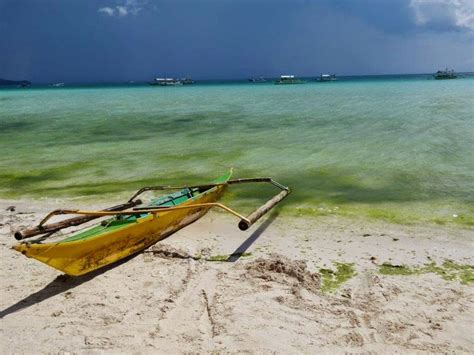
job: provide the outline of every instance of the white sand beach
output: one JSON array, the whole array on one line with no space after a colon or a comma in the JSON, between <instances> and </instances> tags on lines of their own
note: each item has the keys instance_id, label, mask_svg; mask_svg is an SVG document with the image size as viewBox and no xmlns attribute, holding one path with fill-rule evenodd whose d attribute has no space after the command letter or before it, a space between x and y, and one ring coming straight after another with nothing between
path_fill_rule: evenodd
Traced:
<instances>
[{"instance_id":1,"label":"white sand beach","mask_svg":"<svg viewBox=\"0 0 474 355\"><path fill-rule=\"evenodd\" d=\"M34 224L52 208L66 207L60 202L18 201L2 200L0 204L0 245L1 261L0 333L2 353L269 353L471 353L474 348L474 289L472 284L462 284L459 278L445 280L438 273L428 272L415 275L384 275L379 268L383 262L414 267L434 262L439 266L447 259L458 265L474 265L473 230L443 226L401 226L378 221L324 217L311 219L282 217L272 214L246 232L238 231L236 220L224 214L213 212L145 251L125 261L79 277L70 277L10 249L15 242L10 231ZM337 263L352 264L355 275L335 289L325 290L320 268L336 270ZM15 206L15 212L5 211L11 205Z\"/></svg>"}]
</instances>

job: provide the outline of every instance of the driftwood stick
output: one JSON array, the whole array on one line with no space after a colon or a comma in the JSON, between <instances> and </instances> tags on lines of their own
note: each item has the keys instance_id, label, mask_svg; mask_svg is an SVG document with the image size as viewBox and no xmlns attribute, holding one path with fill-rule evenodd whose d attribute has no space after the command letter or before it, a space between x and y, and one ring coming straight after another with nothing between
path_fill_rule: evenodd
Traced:
<instances>
[{"instance_id":1,"label":"driftwood stick","mask_svg":"<svg viewBox=\"0 0 474 355\"><path fill-rule=\"evenodd\" d=\"M20 240L33 237L37 235L44 234L51 234L60 230L66 228L79 225L87 222L91 220L98 218L102 216L92 216L81 216L68 219L58 222L45 225L40 224L40 225L29 229L21 230L15 232L14 235L15 239ZM106 209L103 211L119 211L127 209L133 207L142 203L141 199L136 201L128 202L124 204L117 205Z\"/></svg>"}]
</instances>

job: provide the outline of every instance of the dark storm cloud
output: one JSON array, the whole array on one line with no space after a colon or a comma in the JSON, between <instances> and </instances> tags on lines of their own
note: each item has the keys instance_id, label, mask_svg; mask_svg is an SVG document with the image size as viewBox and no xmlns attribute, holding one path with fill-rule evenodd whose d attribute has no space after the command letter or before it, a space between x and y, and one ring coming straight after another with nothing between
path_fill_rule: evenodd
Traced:
<instances>
[{"instance_id":1,"label":"dark storm cloud","mask_svg":"<svg viewBox=\"0 0 474 355\"><path fill-rule=\"evenodd\" d=\"M473 69L472 6L463 0L389 0L331 1L289 0L261 1L199 0L190 1L126 0L97 0L85 1L63 0L0 0L0 77L19 79L25 78L38 82L67 81L106 81L145 80L158 75L180 76L188 75L199 78L233 78L257 75L278 75L285 72L300 75L313 75L328 71L340 74L367 74L413 72L431 72L447 65L459 71Z\"/></svg>"}]
</instances>

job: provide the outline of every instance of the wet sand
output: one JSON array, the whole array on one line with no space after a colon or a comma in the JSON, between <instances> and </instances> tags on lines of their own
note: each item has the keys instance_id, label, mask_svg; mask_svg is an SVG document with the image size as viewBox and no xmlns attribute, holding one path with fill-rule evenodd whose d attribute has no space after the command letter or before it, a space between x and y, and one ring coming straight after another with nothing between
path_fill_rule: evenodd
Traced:
<instances>
[{"instance_id":1,"label":"wet sand","mask_svg":"<svg viewBox=\"0 0 474 355\"><path fill-rule=\"evenodd\" d=\"M442 226L403 226L378 221L325 217L311 219L282 217L272 214L246 232L238 231L236 219L213 211L199 221L128 260L80 277L68 277L34 260L26 258L10 249L15 242L10 231L34 224L52 208L69 206L59 202L2 200L0 204L0 249L2 264L0 308L1 323L0 332L2 353L207 353L379 353L449 352L468 353L473 351L474 287L456 280L447 281L434 272L405 276L383 275L378 267L382 264L417 266L432 262L440 265L446 260L465 265L474 265L473 230ZM324 283L320 268L336 270L337 263L352 263L356 274L331 292L322 290ZM15 212L5 211L10 204L16 206Z\"/></svg>"}]
</instances>

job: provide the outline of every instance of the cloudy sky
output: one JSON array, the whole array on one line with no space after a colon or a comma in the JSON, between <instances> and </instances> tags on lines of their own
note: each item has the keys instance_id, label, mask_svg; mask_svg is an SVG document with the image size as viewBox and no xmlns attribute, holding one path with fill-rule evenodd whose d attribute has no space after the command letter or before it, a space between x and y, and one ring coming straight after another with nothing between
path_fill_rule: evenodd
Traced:
<instances>
[{"instance_id":1,"label":"cloudy sky","mask_svg":"<svg viewBox=\"0 0 474 355\"><path fill-rule=\"evenodd\" d=\"M191 76L195 78L244 78L252 76L276 76L282 73L291 73L302 76L318 75L322 72L335 72L340 75L399 73L427 73L448 66L460 71L474 71L474 0L14 0L0 0L0 78L27 79L37 82L78 82L144 80L157 76Z\"/></svg>"}]
</instances>

